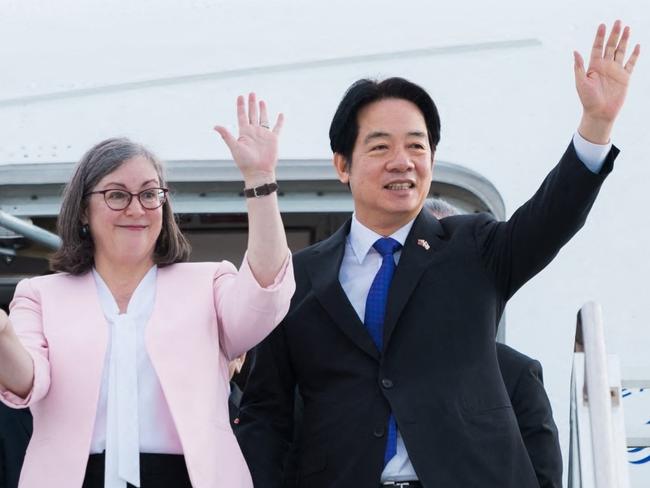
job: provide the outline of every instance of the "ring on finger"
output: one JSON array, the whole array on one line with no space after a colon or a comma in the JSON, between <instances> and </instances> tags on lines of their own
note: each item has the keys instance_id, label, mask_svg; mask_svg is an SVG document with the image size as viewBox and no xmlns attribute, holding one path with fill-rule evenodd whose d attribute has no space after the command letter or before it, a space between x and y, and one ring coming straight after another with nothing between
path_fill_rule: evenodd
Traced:
<instances>
[{"instance_id":1,"label":"ring on finger","mask_svg":"<svg viewBox=\"0 0 650 488\"><path fill-rule=\"evenodd\" d=\"M264 128L269 129L270 129L270 126L266 123L260 123L259 125Z\"/></svg>"}]
</instances>

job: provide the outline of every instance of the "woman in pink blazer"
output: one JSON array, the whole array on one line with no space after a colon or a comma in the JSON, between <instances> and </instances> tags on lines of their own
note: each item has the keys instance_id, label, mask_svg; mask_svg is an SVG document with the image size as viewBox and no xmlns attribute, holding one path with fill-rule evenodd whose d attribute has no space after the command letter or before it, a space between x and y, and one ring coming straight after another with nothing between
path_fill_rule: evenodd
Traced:
<instances>
[{"instance_id":1,"label":"woman in pink blazer","mask_svg":"<svg viewBox=\"0 0 650 488\"><path fill-rule=\"evenodd\" d=\"M95 146L83 157L65 191L58 225L63 244L52 260L53 275L23 280L17 287L8 318L0 309L0 400L15 408L30 407L33 414L34 432L26 454L19 486L23 488L120 487L252 487L249 473L229 424L227 399L229 393L228 362L261 341L285 315L294 287L290 256L278 208L275 179L277 140L282 124L282 115L270 130L266 107L251 94L247 103L238 97L239 139L235 139L224 127L216 127L233 154L245 182L249 222L248 249L239 272L230 262L185 264L190 250L174 219L160 163L147 149L126 139L110 139Z\"/></svg>"}]
</instances>

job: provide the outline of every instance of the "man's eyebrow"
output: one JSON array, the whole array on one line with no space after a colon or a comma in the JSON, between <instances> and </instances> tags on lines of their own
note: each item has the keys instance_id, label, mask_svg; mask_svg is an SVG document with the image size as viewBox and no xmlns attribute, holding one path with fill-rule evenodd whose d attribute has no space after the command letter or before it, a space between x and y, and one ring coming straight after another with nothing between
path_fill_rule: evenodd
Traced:
<instances>
[{"instance_id":1,"label":"man's eyebrow","mask_svg":"<svg viewBox=\"0 0 650 488\"><path fill-rule=\"evenodd\" d=\"M382 131L373 131L367 135L364 139L364 144L368 144L372 140L391 136L389 133ZM415 130L417 131L411 131L407 132L407 136L412 137L427 138L427 134L424 132Z\"/></svg>"},{"instance_id":2,"label":"man's eyebrow","mask_svg":"<svg viewBox=\"0 0 650 488\"><path fill-rule=\"evenodd\" d=\"M378 131L374 131L370 133L364 138L364 144L366 144L372 140L374 139L387 137L390 135L386 132Z\"/></svg>"}]
</instances>

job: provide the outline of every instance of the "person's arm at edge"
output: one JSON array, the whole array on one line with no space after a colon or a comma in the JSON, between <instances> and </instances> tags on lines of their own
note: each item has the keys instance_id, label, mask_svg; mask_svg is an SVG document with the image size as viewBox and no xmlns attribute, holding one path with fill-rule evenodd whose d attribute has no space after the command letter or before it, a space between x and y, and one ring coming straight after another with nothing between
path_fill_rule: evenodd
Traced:
<instances>
[{"instance_id":1,"label":"person's arm at edge","mask_svg":"<svg viewBox=\"0 0 650 488\"><path fill-rule=\"evenodd\" d=\"M28 395L32 388L34 377L34 366L31 357L25 348L21 343L12 326L9 318L4 311L0 309L0 389L7 390L19 397L24 398Z\"/></svg>"}]
</instances>

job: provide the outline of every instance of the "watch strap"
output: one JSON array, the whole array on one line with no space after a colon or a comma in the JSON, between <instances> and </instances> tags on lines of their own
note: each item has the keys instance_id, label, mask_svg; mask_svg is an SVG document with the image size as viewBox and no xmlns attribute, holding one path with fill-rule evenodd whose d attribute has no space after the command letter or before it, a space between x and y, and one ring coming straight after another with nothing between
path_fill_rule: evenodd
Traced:
<instances>
[{"instance_id":1,"label":"watch strap","mask_svg":"<svg viewBox=\"0 0 650 488\"><path fill-rule=\"evenodd\" d=\"M255 198L265 196L270 194L278 190L278 186L277 182L266 183L266 184L251 188L245 188L243 193L246 198Z\"/></svg>"}]
</instances>

